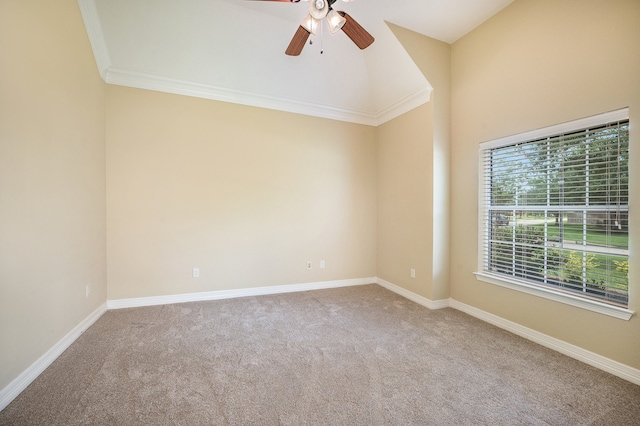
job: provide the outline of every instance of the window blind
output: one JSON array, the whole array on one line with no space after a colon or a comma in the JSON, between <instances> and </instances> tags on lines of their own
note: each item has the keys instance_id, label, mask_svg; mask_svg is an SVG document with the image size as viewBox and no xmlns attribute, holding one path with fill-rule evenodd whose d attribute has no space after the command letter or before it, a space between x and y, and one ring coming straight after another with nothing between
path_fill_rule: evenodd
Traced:
<instances>
[{"instance_id":1,"label":"window blind","mask_svg":"<svg viewBox=\"0 0 640 426\"><path fill-rule=\"evenodd\" d=\"M627 118L506 144L491 143L481 149L481 195L482 271L510 277L517 281L523 280L528 284L550 287L556 290L624 307L628 304L628 266L629 122Z\"/></svg>"}]
</instances>

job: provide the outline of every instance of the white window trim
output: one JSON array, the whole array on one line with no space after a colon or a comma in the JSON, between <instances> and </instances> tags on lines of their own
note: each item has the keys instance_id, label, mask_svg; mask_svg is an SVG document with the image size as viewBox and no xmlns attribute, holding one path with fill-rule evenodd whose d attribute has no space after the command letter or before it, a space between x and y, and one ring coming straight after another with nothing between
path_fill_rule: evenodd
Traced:
<instances>
[{"instance_id":1,"label":"white window trim","mask_svg":"<svg viewBox=\"0 0 640 426\"><path fill-rule=\"evenodd\" d=\"M500 274L493 274L483 270L484 257L483 259L485 235L486 231L482 213L486 210L485 197L479 195L478 226L478 257L477 261L478 271L474 273L477 280L536 296L628 321L636 313L631 310L553 290L554 289L534 285L522 280ZM596 125L600 125L606 122L625 120L629 119L629 108L622 109L527 132L481 143L479 149L483 150L533 140L555 134L571 132ZM478 157L479 165L478 194L483 194L486 182L482 155Z\"/></svg>"},{"instance_id":2,"label":"white window trim","mask_svg":"<svg viewBox=\"0 0 640 426\"><path fill-rule=\"evenodd\" d=\"M475 272L474 274L477 280L547 299L595 312L628 321L635 313L634 311L588 299L575 296L556 291L550 288L539 287L522 280L519 280L511 277L483 272Z\"/></svg>"}]
</instances>

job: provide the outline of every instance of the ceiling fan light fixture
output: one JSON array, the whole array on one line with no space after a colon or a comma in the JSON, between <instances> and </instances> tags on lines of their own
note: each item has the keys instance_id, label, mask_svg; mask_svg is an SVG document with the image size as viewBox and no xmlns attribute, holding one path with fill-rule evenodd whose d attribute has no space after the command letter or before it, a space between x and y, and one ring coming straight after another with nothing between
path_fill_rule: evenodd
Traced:
<instances>
[{"instance_id":1,"label":"ceiling fan light fixture","mask_svg":"<svg viewBox=\"0 0 640 426\"><path fill-rule=\"evenodd\" d=\"M314 36L317 35L317 31L320 25L320 21L309 14L304 18L304 19L300 25L310 33L314 35Z\"/></svg>"},{"instance_id":2,"label":"ceiling fan light fixture","mask_svg":"<svg viewBox=\"0 0 640 426\"><path fill-rule=\"evenodd\" d=\"M327 15L327 20L329 27L331 33L335 33L343 27L346 22L346 18L340 14L336 11L332 9Z\"/></svg>"}]
</instances>

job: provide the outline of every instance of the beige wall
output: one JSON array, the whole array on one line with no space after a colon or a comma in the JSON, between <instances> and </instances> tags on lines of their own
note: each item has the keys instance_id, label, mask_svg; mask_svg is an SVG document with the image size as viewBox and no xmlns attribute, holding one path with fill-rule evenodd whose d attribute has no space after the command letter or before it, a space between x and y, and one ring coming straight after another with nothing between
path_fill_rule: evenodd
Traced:
<instances>
[{"instance_id":1,"label":"beige wall","mask_svg":"<svg viewBox=\"0 0 640 426\"><path fill-rule=\"evenodd\" d=\"M452 46L453 137L452 141L451 294L454 299L633 367L640 368L640 320L637 315L627 322L477 281L472 274L477 268L477 195L478 144L484 141L630 106L631 122L631 182L640 182L640 158L638 124L640 120L640 56L637 49L640 36L640 2L635 0L597 1L573 0L514 1L514 3ZM630 211L632 221L630 249L630 308L640 313L640 258L635 255L640 249L640 203L640 186L632 186Z\"/></svg>"},{"instance_id":2,"label":"beige wall","mask_svg":"<svg viewBox=\"0 0 640 426\"><path fill-rule=\"evenodd\" d=\"M0 391L91 313L106 301L105 226L104 82L100 79L76 1L0 0ZM85 297L85 285L91 285L91 296Z\"/></svg>"},{"instance_id":3,"label":"beige wall","mask_svg":"<svg viewBox=\"0 0 640 426\"><path fill-rule=\"evenodd\" d=\"M379 277L419 295L432 300L433 289L432 280L432 199L432 178L433 134L432 130L433 114L432 104L428 103L378 127L378 225L377 229L378 239L377 269ZM416 278L410 278L410 268L416 269Z\"/></svg>"},{"instance_id":4,"label":"beige wall","mask_svg":"<svg viewBox=\"0 0 640 426\"><path fill-rule=\"evenodd\" d=\"M107 167L108 267L109 299L115 299L370 277L376 275L376 151L375 128L281 112L137 89L109 86L107 94ZM193 267L200 267L201 278L191 277ZM326 260L326 269L319 269L319 260ZM308 260L314 262L311 270L305 269Z\"/></svg>"},{"instance_id":5,"label":"beige wall","mask_svg":"<svg viewBox=\"0 0 640 426\"><path fill-rule=\"evenodd\" d=\"M376 128L181 96L106 85L100 80L75 0L0 0L0 348L0 390L106 300L108 263L108 299L115 299L377 276L432 300L452 298L639 369L640 323L637 316L626 322L476 281L477 237L477 151L479 142L627 106L631 108L632 164L640 164L636 123L640 121L640 60L635 41L640 39L640 3L634 0L609 2L577 0L519 0L451 47L395 26L390 26L434 88L431 102ZM631 308L640 312L639 260L640 232L631 233ZM631 220L640 224L640 188L632 189ZM202 269L200 279L190 277L193 266ZM640 181L633 165L631 182ZM91 297L85 298L86 284L91 285ZM326 260L327 269L319 269L319 260ZM417 278L408 277L413 266ZM314 269L305 270L309 259Z\"/></svg>"},{"instance_id":6,"label":"beige wall","mask_svg":"<svg viewBox=\"0 0 640 426\"><path fill-rule=\"evenodd\" d=\"M450 91L450 45L394 25L389 26L432 86L433 90L430 102L377 128L378 148L378 276L386 280L431 300L440 300L449 298L449 201ZM416 269L416 278L410 278L410 268Z\"/></svg>"}]
</instances>

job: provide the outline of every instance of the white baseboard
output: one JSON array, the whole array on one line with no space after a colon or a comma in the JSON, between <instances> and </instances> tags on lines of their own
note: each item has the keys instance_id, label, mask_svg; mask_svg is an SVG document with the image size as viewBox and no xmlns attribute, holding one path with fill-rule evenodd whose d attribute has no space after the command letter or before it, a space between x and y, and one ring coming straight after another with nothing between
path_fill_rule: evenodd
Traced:
<instances>
[{"instance_id":1,"label":"white baseboard","mask_svg":"<svg viewBox=\"0 0 640 426\"><path fill-rule=\"evenodd\" d=\"M44 371L48 367L83 333L101 317L107 310L107 305L105 302L69 332L43 355L4 388L0 392L0 411L6 407Z\"/></svg>"},{"instance_id":2,"label":"white baseboard","mask_svg":"<svg viewBox=\"0 0 640 426\"><path fill-rule=\"evenodd\" d=\"M544 334L516 323L455 300L450 298L448 306L466 313L479 319L551 349L633 383L640 385L640 370L631 367L566 342Z\"/></svg>"},{"instance_id":3,"label":"white baseboard","mask_svg":"<svg viewBox=\"0 0 640 426\"><path fill-rule=\"evenodd\" d=\"M426 307L430 309L438 309L445 308L449 306L449 299L445 299L441 300L433 301L403 288L378 277L376 279L376 283L381 286L414 302Z\"/></svg>"},{"instance_id":4,"label":"white baseboard","mask_svg":"<svg viewBox=\"0 0 640 426\"><path fill-rule=\"evenodd\" d=\"M352 286L371 284L377 283L375 277L363 278L329 281L305 283L299 284L270 286L264 287L257 287L242 289L226 290L169 295L111 300L107 301L107 305L109 309L117 309L170 304L201 301L217 300L241 297L266 295L334 288Z\"/></svg>"},{"instance_id":5,"label":"white baseboard","mask_svg":"<svg viewBox=\"0 0 640 426\"><path fill-rule=\"evenodd\" d=\"M552 337L474 307L452 299L432 301L380 278L375 281L383 287L406 298L430 309L438 309L448 307L464 312L481 320L563 354L640 386L640 370L634 368L558 339Z\"/></svg>"},{"instance_id":6,"label":"white baseboard","mask_svg":"<svg viewBox=\"0 0 640 426\"><path fill-rule=\"evenodd\" d=\"M430 309L437 309L449 307L462 311L479 319L597 368L636 384L640 385L640 370L631 367L531 329L452 299L448 299L433 301L380 278L364 278L264 287L149 297L109 300L93 312L8 385L0 391L0 411L8 405L86 330L94 323L109 309L116 309L198 301L213 300L325 289L371 284L375 283L393 292Z\"/></svg>"}]
</instances>

